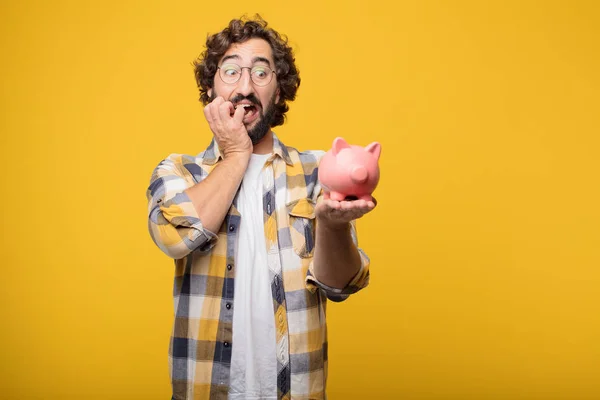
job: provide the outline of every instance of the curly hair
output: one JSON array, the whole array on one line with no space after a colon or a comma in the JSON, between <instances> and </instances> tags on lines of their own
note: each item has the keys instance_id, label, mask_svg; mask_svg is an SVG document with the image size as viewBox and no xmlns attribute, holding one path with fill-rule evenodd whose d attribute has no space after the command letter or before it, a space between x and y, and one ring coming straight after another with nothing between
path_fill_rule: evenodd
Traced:
<instances>
[{"instance_id":1,"label":"curly hair","mask_svg":"<svg viewBox=\"0 0 600 400\"><path fill-rule=\"evenodd\" d=\"M271 28L267 27L267 22L257 14L253 19L242 18L231 20L228 26L220 32L207 37L206 44L206 49L193 64L196 80L200 93L200 101L205 105L211 101L207 91L214 86L214 79L219 61L233 43L242 43L253 38L261 38L270 44L274 60L276 76L279 89L279 100L275 105L275 112L272 127L284 124L284 115L289 109L287 102L294 100L300 83L300 78L292 49L288 44L287 36L280 34Z\"/></svg>"}]
</instances>

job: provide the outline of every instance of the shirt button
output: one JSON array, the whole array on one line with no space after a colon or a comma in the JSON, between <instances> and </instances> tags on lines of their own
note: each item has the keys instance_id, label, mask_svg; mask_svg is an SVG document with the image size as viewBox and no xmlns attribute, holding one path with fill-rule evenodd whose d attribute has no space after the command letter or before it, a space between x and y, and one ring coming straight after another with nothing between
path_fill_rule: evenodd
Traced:
<instances>
[{"instance_id":1,"label":"shirt button","mask_svg":"<svg viewBox=\"0 0 600 400\"><path fill-rule=\"evenodd\" d=\"M271 205L269 204L267 204L267 212L270 216L271 212Z\"/></svg>"},{"instance_id":2,"label":"shirt button","mask_svg":"<svg viewBox=\"0 0 600 400\"><path fill-rule=\"evenodd\" d=\"M225 341L223 344L223 346L227 348L228 346L229 348L229 342Z\"/></svg>"},{"instance_id":3,"label":"shirt button","mask_svg":"<svg viewBox=\"0 0 600 400\"><path fill-rule=\"evenodd\" d=\"M228 270L231 270L232 269L232 265L230 264L228 264L227 267Z\"/></svg>"},{"instance_id":4,"label":"shirt button","mask_svg":"<svg viewBox=\"0 0 600 400\"><path fill-rule=\"evenodd\" d=\"M229 231L232 232L234 231L235 227L234 225L230 225L229 227Z\"/></svg>"},{"instance_id":5,"label":"shirt button","mask_svg":"<svg viewBox=\"0 0 600 400\"><path fill-rule=\"evenodd\" d=\"M226 307L227 309L231 309L231 303L226 303Z\"/></svg>"}]
</instances>

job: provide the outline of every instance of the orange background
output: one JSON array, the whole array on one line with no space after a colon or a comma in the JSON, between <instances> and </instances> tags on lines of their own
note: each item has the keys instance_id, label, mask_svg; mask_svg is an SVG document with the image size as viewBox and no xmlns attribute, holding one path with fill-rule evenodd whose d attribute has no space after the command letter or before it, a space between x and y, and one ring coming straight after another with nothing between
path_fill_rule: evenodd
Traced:
<instances>
[{"instance_id":1,"label":"orange background","mask_svg":"<svg viewBox=\"0 0 600 400\"><path fill-rule=\"evenodd\" d=\"M3 1L0 6L0 111L2 173L0 314L2 371L0 397L8 399L167 399L170 395L166 355L172 319L172 263L154 246L147 232L145 191L154 166L171 152L198 154L212 137L203 117L190 64L203 48L206 35L222 29L232 17L259 12L275 28L290 36L303 82L285 125L275 130L284 142L302 149L328 149L336 135L362 146L376 140L382 143L381 182L376 192L379 208L359 222L359 241L372 259L371 286L345 303L330 305L330 399L600 399L600 197L599 182L600 8L595 1L421 1L242 2L156 1L30 1Z\"/></svg>"}]
</instances>

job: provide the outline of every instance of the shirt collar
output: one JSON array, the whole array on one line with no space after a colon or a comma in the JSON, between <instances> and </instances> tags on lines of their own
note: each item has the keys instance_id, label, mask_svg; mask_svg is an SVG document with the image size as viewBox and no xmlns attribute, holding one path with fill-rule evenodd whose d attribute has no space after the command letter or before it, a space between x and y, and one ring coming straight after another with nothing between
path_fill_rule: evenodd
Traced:
<instances>
[{"instance_id":1,"label":"shirt collar","mask_svg":"<svg viewBox=\"0 0 600 400\"><path fill-rule=\"evenodd\" d=\"M281 142L277 136L273 132L273 153L277 155L281 158L289 165L293 165L293 164L286 146Z\"/></svg>"}]
</instances>

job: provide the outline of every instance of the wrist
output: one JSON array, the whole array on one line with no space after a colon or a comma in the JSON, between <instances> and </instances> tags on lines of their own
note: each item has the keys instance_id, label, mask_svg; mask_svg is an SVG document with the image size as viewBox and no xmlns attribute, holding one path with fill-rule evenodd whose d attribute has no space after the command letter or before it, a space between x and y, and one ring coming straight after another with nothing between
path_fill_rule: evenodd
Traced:
<instances>
[{"instance_id":1,"label":"wrist","mask_svg":"<svg viewBox=\"0 0 600 400\"><path fill-rule=\"evenodd\" d=\"M234 162L239 162L247 164L249 161L252 153L252 149L248 151L234 151L224 152L223 155L223 159L226 160L231 160Z\"/></svg>"},{"instance_id":2,"label":"wrist","mask_svg":"<svg viewBox=\"0 0 600 400\"><path fill-rule=\"evenodd\" d=\"M317 217L317 228L321 231L325 233L332 233L336 234L340 233L349 232L351 227L349 222L338 222L327 219Z\"/></svg>"}]
</instances>

